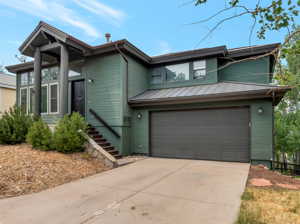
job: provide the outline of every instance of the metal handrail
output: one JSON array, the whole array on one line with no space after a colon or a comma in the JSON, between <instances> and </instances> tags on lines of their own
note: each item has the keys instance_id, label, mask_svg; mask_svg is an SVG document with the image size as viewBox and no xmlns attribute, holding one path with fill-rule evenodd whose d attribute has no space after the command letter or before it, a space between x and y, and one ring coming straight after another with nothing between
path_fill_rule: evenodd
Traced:
<instances>
[{"instance_id":1,"label":"metal handrail","mask_svg":"<svg viewBox=\"0 0 300 224\"><path fill-rule=\"evenodd\" d=\"M112 133L118 138L120 138L119 132L118 134L108 123L97 114L94 110L90 108L89 111L97 120L101 123Z\"/></svg>"}]
</instances>

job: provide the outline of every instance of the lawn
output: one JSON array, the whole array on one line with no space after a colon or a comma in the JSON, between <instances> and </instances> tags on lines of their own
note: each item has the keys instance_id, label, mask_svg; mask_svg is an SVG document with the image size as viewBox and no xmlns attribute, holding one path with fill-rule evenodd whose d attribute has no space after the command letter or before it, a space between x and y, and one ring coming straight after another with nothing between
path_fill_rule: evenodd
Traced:
<instances>
[{"instance_id":1,"label":"lawn","mask_svg":"<svg viewBox=\"0 0 300 224\"><path fill-rule=\"evenodd\" d=\"M294 178L277 173L254 165L250 170L250 172L246 189L242 197L242 203L240 209L240 213L236 224L300 224L300 189L299 191L300 181ZM269 186L259 187L254 185L253 179L259 180L260 179L264 179L264 183L269 182Z\"/></svg>"},{"instance_id":2,"label":"lawn","mask_svg":"<svg viewBox=\"0 0 300 224\"><path fill-rule=\"evenodd\" d=\"M84 153L63 154L56 152L46 152L32 149L30 145L24 144L11 146L0 146L0 199L2 198L22 195L37 192L63 184L71 181L102 172L108 169L98 160L89 156L88 154Z\"/></svg>"}]
</instances>

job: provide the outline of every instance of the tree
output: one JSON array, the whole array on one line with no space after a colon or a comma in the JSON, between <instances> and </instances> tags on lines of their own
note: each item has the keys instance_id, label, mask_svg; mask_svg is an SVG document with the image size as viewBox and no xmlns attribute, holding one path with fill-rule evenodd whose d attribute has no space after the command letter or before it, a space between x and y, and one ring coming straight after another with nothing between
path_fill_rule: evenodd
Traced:
<instances>
[{"instance_id":1,"label":"tree","mask_svg":"<svg viewBox=\"0 0 300 224\"><path fill-rule=\"evenodd\" d=\"M206 22L218 16L227 11L231 11L234 13L230 16L222 19L208 32L210 33L217 29L221 25L225 22L246 15L250 15L253 21L252 29L250 31L250 38L254 30L257 25L259 26L257 33L258 38L263 39L265 38L266 31L270 31L279 30L286 28L294 28L294 18L299 15L299 11L297 7L300 6L300 0L273 0L265 1L257 0L256 2L251 0L246 1L240 0L225 0L225 7L208 18L194 23L199 23ZM194 5L199 6L204 4L212 0L196 0Z\"/></svg>"}]
</instances>

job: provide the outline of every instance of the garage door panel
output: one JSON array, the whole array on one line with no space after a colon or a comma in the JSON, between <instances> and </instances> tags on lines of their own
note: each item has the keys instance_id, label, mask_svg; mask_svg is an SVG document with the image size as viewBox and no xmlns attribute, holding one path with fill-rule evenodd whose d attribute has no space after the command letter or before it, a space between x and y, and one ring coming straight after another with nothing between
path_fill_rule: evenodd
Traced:
<instances>
[{"instance_id":1,"label":"garage door panel","mask_svg":"<svg viewBox=\"0 0 300 224\"><path fill-rule=\"evenodd\" d=\"M232 108L230 109L198 110L182 111L155 112L151 113L151 151L153 156L168 157L202 159L232 161L240 161L245 162L249 161L249 115L248 108Z\"/></svg>"}]
</instances>

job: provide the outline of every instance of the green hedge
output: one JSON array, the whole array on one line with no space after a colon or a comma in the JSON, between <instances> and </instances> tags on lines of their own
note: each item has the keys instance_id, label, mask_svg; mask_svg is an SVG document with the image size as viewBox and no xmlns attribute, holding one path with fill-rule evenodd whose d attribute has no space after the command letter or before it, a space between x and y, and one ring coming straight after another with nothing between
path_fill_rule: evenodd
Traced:
<instances>
[{"instance_id":1,"label":"green hedge","mask_svg":"<svg viewBox=\"0 0 300 224\"><path fill-rule=\"evenodd\" d=\"M23 143L26 141L26 137L27 133L33 122L33 118L29 115L28 115L20 108L15 106L15 107L10 108L9 111L5 112L3 116L1 117L0 122L0 143L3 144L18 144Z\"/></svg>"},{"instance_id":2,"label":"green hedge","mask_svg":"<svg viewBox=\"0 0 300 224\"><path fill-rule=\"evenodd\" d=\"M31 144L33 148L42 150L47 151L47 150L51 150L53 146L52 141L52 133L50 129L46 123L42 121L41 117L40 119L33 123L33 124L30 128L26 138L27 143Z\"/></svg>"}]
</instances>

